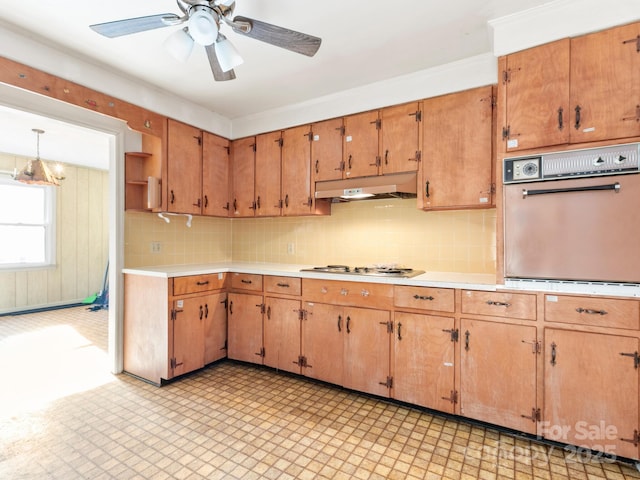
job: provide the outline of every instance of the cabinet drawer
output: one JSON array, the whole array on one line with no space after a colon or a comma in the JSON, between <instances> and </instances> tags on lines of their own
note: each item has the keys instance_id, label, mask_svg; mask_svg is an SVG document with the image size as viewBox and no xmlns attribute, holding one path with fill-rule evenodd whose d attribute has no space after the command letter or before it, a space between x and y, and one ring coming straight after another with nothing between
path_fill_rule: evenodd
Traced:
<instances>
[{"instance_id":1,"label":"cabinet drawer","mask_svg":"<svg viewBox=\"0 0 640 480\"><path fill-rule=\"evenodd\" d=\"M176 296L213 290L222 289L225 285L225 273L216 273L214 274L195 275L182 277L175 277L173 280L173 295Z\"/></svg>"},{"instance_id":2,"label":"cabinet drawer","mask_svg":"<svg viewBox=\"0 0 640 480\"><path fill-rule=\"evenodd\" d=\"M396 307L402 307L427 310L432 310L452 313L455 311L454 290L450 289L423 287L396 286L394 290L394 303Z\"/></svg>"},{"instance_id":3,"label":"cabinet drawer","mask_svg":"<svg viewBox=\"0 0 640 480\"><path fill-rule=\"evenodd\" d=\"M536 320L536 294L493 292L463 290L462 294L462 303L461 307L462 313L471 314L486 315L509 318L529 320Z\"/></svg>"},{"instance_id":4,"label":"cabinet drawer","mask_svg":"<svg viewBox=\"0 0 640 480\"><path fill-rule=\"evenodd\" d=\"M265 292L300 296L301 292L301 279L293 277L269 276L264 276L264 288Z\"/></svg>"},{"instance_id":5,"label":"cabinet drawer","mask_svg":"<svg viewBox=\"0 0 640 480\"><path fill-rule=\"evenodd\" d=\"M232 289L244 290L251 291L262 291L263 287L263 280L262 275L237 273L231 273L231 285Z\"/></svg>"},{"instance_id":6,"label":"cabinet drawer","mask_svg":"<svg viewBox=\"0 0 640 480\"><path fill-rule=\"evenodd\" d=\"M382 309L391 309L393 305L393 285L359 282L348 282L308 279L303 279L303 289L305 301L325 303L335 305L354 306L358 306Z\"/></svg>"},{"instance_id":7,"label":"cabinet drawer","mask_svg":"<svg viewBox=\"0 0 640 480\"><path fill-rule=\"evenodd\" d=\"M617 328L636 329L640 328L640 310L638 301L634 300L612 299L592 297L583 297L560 295L545 295L544 314L545 321Z\"/></svg>"}]
</instances>

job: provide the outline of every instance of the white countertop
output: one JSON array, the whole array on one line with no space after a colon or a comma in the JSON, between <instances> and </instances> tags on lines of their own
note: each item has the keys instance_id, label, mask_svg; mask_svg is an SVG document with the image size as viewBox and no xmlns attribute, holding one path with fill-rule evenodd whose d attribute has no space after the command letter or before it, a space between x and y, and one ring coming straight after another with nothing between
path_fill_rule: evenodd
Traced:
<instances>
[{"instance_id":1,"label":"white countertop","mask_svg":"<svg viewBox=\"0 0 640 480\"><path fill-rule=\"evenodd\" d=\"M333 274L321 272L301 272L302 268L311 268L311 265L284 264L237 262L220 262L222 263L202 264L174 265L152 267L124 268L122 273L167 278L194 275L227 272L231 272L321 279L401 285L447 288L457 288L494 291L496 287L496 279L494 274L483 274L448 272L429 272L410 278L396 278L351 274Z\"/></svg>"}]
</instances>

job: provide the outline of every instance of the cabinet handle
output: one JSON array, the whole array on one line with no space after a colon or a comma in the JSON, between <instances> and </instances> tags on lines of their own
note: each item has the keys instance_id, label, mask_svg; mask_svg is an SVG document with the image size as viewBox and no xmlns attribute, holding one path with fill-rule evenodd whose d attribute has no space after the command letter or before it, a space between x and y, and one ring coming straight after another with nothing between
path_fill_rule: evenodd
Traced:
<instances>
[{"instance_id":1,"label":"cabinet handle","mask_svg":"<svg viewBox=\"0 0 640 480\"><path fill-rule=\"evenodd\" d=\"M348 334L351 332L350 327L350 323L351 321L350 316L347 316L346 325L346 330Z\"/></svg>"},{"instance_id":2,"label":"cabinet handle","mask_svg":"<svg viewBox=\"0 0 640 480\"><path fill-rule=\"evenodd\" d=\"M597 315L605 315L608 313L604 310L584 309L585 308L578 307L575 311L581 314L583 313Z\"/></svg>"},{"instance_id":3,"label":"cabinet handle","mask_svg":"<svg viewBox=\"0 0 640 480\"><path fill-rule=\"evenodd\" d=\"M352 155L350 154L348 158L348 169L351 170L352 166Z\"/></svg>"},{"instance_id":4,"label":"cabinet handle","mask_svg":"<svg viewBox=\"0 0 640 480\"><path fill-rule=\"evenodd\" d=\"M242 279L241 278L241 283L248 284L252 284L252 280Z\"/></svg>"},{"instance_id":5,"label":"cabinet handle","mask_svg":"<svg viewBox=\"0 0 640 480\"><path fill-rule=\"evenodd\" d=\"M209 283L208 279L207 281L200 281L196 282L196 285L201 286L208 285Z\"/></svg>"},{"instance_id":6,"label":"cabinet handle","mask_svg":"<svg viewBox=\"0 0 640 480\"><path fill-rule=\"evenodd\" d=\"M490 300L486 302L487 305L494 306L500 306L507 307L511 306L511 304L506 302L492 301Z\"/></svg>"},{"instance_id":7,"label":"cabinet handle","mask_svg":"<svg viewBox=\"0 0 640 480\"><path fill-rule=\"evenodd\" d=\"M254 208L260 209L261 207L261 199L259 195L256 200L256 202L254 202L255 207Z\"/></svg>"},{"instance_id":8,"label":"cabinet handle","mask_svg":"<svg viewBox=\"0 0 640 480\"><path fill-rule=\"evenodd\" d=\"M417 300L422 300L433 301L435 297L431 296L422 296L417 294L412 297Z\"/></svg>"},{"instance_id":9,"label":"cabinet handle","mask_svg":"<svg viewBox=\"0 0 640 480\"><path fill-rule=\"evenodd\" d=\"M364 289L363 289L361 291L361 296L363 297L367 297L371 294L370 293L368 290Z\"/></svg>"},{"instance_id":10,"label":"cabinet handle","mask_svg":"<svg viewBox=\"0 0 640 480\"><path fill-rule=\"evenodd\" d=\"M554 341L551 345L551 358L550 362L552 366L555 366L556 364L557 346Z\"/></svg>"},{"instance_id":11,"label":"cabinet handle","mask_svg":"<svg viewBox=\"0 0 640 480\"><path fill-rule=\"evenodd\" d=\"M269 305L267 308L266 314L267 316L268 321L269 320L271 319L271 309Z\"/></svg>"},{"instance_id":12,"label":"cabinet handle","mask_svg":"<svg viewBox=\"0 0 640 480\"><path fill-rule=\"evenodd\" d=\"M318 158L315 162L315 173L318 174L319 174L319 162Z\"/></svg>"},{"instance_id":13,"label":"cabinet handle","mask_svg":"<svg viewBox=\"0 0 640 480\"><path fill-rule=\"evenodd\" d=\"M233 315L233 301L230 301L229 304L229 314Z\"/></svg>"},{"instance_id":14,"label":"cabinet handle","mask_svg":"<svg viewBox=\"0 0 640 480\"><path fill-rule=\"evenodd\" d=\"M559 130L563 130L563 109L561 106L558 110L558 128Z\"/></svg>"},{"instance_id":15,"label":"cabinet handle","mask_svg":"<svg viewBox=\"0 0 640 480\"><path fill-rule=\"evenodd\" d=\"M175 197L174 192L172 189L170 192L170 203L173 204L174 204Z\"/></svg>"},{"instance_id":16,"label":"cabinet handle","mask_svg":"<svg viewBox=\"0 0 640 480\"><path fill-rule=\"evenodd\" d=\"M578 104L575 108L575 128L577 131L580 127L581 121L581 111L582 109Z\"/></svg>"},{"instance_id":17,"label":"cabinet handle","mask_svg":"<svg viewBox=\"0 0 640 480\"><path fill-rule=\"evenodd\" d=\"M340 315L339 314L337 323L338 331L341 332L342 330L342 316Z\"/></svg>"},{"instance_id":18,"label":"cabinet handle","mask_svg":"<svg viewBox=\"0 0 640 480\"><path fill-rule=\"evenodd\" d=\"M199 307L199 319L202 320L204 315L203 307L201 304Z\"/></svg>"},{"instance_id":19,"label":"cabinet handle","mask_svg":"<svg viewBox=\"0 0 640 480\"><path fill-rule=\"evenodd\" d=\"M285 283L277 283L277 286L280 287L285 288L289 288L290 286L289 284Z\"/></svg>"},{"instance_id":20,"label":"cabinet handle","mask_svg":"<svg viewBox=\"0 0 640 480\"><path fill-rule=\"evenodd\" d=\"M206 194L204 197L204 208L208 208L208 197Z\"/></svg>"},{"instance_id":21,"label":"cabinet handle","mask_svg":"<svg viewBox=\"0 0 640 480\"><path fill-rule=\"evenodd\" d=\"M237 210L237 199L234 199L233 204L234 212L238 211Z\"/></svg>"},{"instance_id":22,"label":"cabinet handle","mask_svg":"<svg viewBox=\"0 0 640 480\"><path fill-rule=\"evenodd\" d=\"M287 193L285 196L285 202L284 200L285 206L287 209L289 206L289 196Z\"/></svg>"},{"instance_id":23,"label":"cabinet handle","mask_svg":"<svg viewBox=\"0 0 640 480\"><path fill-rule=\"evenodd\" d=\"M429 186L430 181L426 181L425 188L425 197L428 198L430 197Z\"/></svg>"},{"instance_id":24,"label":"cabinet handle","mask_svg":"<svg viewBox=\"0 0 640 480\"><path fill-rule=\"evenodd\" d=\"M465 331L465 351L468 351L470 347L470 333L467 329L467 331Z\"/></svg>"},{"instance_id":25,"label":"cabinet handle","mask_svg":"<svg viewBox=\"0 0 640 480\"><path fill-rule=\"evenodd\" d=\"M403 324L399 322L398 324L397 331L397 336L398 340L402 340L401 331L402 325Z\"/></svg>"},{"instance_id":26,"label":"cabinet handle","mask_svg":"<svg viewBox=\"0 0 640 480\"><path fill-rule=\"evenodd\" d=\"M205 318L208 318L208 304L205 304Z\"/></svg>"},{"instance_id":27,"label":"cabinet handle","mask_svg":"<svg viewBox=\"0 0 640 480\"><path fill-rule=\"evenodd\" d=\"M385 152L384 161L386 166L387 165L388 165L389 150L387 149Z\"/></svg>"}]
</instances>

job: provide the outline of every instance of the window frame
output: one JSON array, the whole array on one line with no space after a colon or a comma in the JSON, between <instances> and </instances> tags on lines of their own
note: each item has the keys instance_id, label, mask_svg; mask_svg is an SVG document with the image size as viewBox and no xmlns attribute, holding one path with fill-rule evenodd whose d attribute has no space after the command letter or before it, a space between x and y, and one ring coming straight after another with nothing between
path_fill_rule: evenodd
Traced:
<instances>
[{"instance_id":1,"label":"window frame","mask_svg":"<svg viewBox=\"0 0 640 480\"><path fill-rule=\"evenodd\" d=\"M30 262L0 263L0 272L51 268L56 266L57 238L56 233L57 217L56 219L57 205L57 187L49 185L25 184L14 180L9 172L1 172L6 174L0 176L0 188L6 185L14 187L27 188L37 188L44 191L44 223L3 223L1 215L0 218L0 226L42 226L45 231L44 262Z\"/></svg>"}]
</instances>

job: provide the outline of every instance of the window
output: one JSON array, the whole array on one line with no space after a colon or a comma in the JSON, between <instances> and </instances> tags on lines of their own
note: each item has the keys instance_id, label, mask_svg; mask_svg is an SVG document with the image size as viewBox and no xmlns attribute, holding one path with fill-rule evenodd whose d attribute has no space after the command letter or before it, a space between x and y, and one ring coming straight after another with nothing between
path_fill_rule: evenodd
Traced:
<instances>
[{"instance_id":1,"label":"window","mask_svg":"<svg viewBox=\"0 0 640 480\"><path fill-rule=\"evenodd\" d=\"M29 267L40 267L55 264L55 187L47 186L22 184L11 179L0 178L0 269L11 269Z\"/></svg>"}]
</instances>

